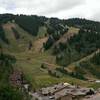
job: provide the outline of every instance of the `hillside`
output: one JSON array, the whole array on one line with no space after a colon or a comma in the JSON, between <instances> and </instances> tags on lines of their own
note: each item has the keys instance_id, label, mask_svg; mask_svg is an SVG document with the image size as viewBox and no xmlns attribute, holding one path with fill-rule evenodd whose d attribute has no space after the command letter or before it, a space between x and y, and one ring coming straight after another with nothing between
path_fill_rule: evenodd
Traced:
<instances>
[{"instance_id":1,"label":"hillside","mask_svg":"<svg viewBox=\"0 0 100 100\"><path fill-rule=\"evenodd\" d=\"M22 71L24 75L26 80L31 84L33 89L37 89L53 84L61 82L67 82L84 86L98 88L100 85L94 83L88 82L88 79L100 79L100 27L100 23L98 22L82 19L75 18L75 19L62 20L55 18L48 18L40 16L30 16L22 15L2 14L4 15L0 15L0 44L2 47L2 51L5 53L15 57L16 58L16 62L13 67L15 69L21 70Z\"/></svg>"},{"instance_id":2,"label":"hillside","mask_svg":"<svg viewBox=\"0 0 100 100\"><path fill-rule=\"evenodd\" d=\"M29 98L29 97L26 93L21 91L21 90L16 87L13 87L12 83L11 82L10 77L14 70L13 65L14 65L16 61L15 57L9 55L2 52L0 47L0 100L28 100Z\"/></svg>"}]
</instances>

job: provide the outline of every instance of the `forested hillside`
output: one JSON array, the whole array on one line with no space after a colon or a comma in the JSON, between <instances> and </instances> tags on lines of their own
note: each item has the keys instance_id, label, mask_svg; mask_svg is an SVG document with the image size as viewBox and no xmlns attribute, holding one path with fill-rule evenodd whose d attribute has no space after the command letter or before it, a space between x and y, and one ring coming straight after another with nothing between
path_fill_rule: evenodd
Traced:
<instances>
[{"instance_id":1,"label":"forested hillside","mask_svg":"<svg viewBox=\"0 0 100 100\"><path fill-rule=\"evenodd\" d=\"M31 84L34 90L39 89L42 87L46 87L46 86L61 82L63 81L66 82L66 81L70 83L88 86L93 86L93 85L97 86L86 81L90 78L95 79L100 79L100 22L97 22L89 20L76 18L69 19L63 20L56 18L47 18L43 16L29 15L20 15L4 14L0 14L0 44L2 48L1 47L0 60L0 94L0 100L23 100L23 94L21 91L13 89L10 83L9 82L9 77L10 73L12 73L14 67L21 70L24 74L25 75L25 79Z\"/></svg>"},{"instance_id":2,"label":"forested hillside","mask_svg":"<svg viewBox=\"0 0 100 100\"><path fill-rule=\"evenodd\" d=\"M3 29L1 23L0 26L0 39L3 41L8 44L9 43L7 38L6 37Z\"/></svg>"},{"instance_id":3,"label":"forested hillside","mask_svg":"<svg viewBox=\"0 0 100 100\"><path fill-rule=\"evenodd\" d=\"M84 19L74 18L72 19L64 20L64 23L68 25L69 26L79 27L80 28L93 31L98 32L100 32L100 22L93 21Z\"/></svg>"},{"instance_id":4,"label":"forested hillside","mask_svg":"<svg viewBox=\"0 0 100 100\"><path fill-rule=\"evenodd\" d=\"M11 86L9 78L11 73L13 72L13 68L14 66L13 65L16 61L16 59L12 56L5 54L1 51L1 47L0 50L0 100L24 100L23 94L21 93L22 92L17 89Z\"/></svg>"},{"instance_id":5,"label":"forested hillside","mask_svg":"<svg viewBox=\"0 0 100 100\"><path fill-rule=\"evenodd\" d=\"M39 27L45 24L42 22L44 22L41 18L40 20L38 16L31 16L19 15L21 16L16 16L15 18L15 22L25 30L27 31L34 36L36 36L38 33Z\"/></svg>"},{"instance_id":6,"label":"forested hillside","mask_svg":"<svg viewBox=\"0 0 100 100\"><path fill-rule=\"evenodd\" d=\"M71 75L76 77L78 76L82 79L83 79L82 77L86 74L83 70L84 75L80 75L82 74L83 67L85 70L88 70L88 66L90 70L91 69L90 71L89 69L90 73L91 73L97 76L98 78L100 70L99 69L100 64L97 66L94 65L96 64L90 64L94 62L85 61L88 62L87 66L86 64L85 66L85 62L81 62L82 64L78 63L77 62L82 59L86 57L87 59L89 55L90 55L96 51L98 51L100 48L100 32L99 27L100 23L99 22L95 22L83 19L70 19L66 21L67 25L79 28L80 29L78 33L79 34L76 34L72 37L68 39L64 42L60 42L60 43L54 46L53 50L53 54L56 55L56 60L57 64L58 64L65 67L65 70L67 66L72 66L71 64L76 62L76 65L73 66L76 68L76 69L70 73ZM99 55L100 54L96 54L95 58L94 56L93 58L95 59L94 61L96 62L96 58L97 57L98 57L97 59L98 59L97 61L98 63L100 60L99 56L97 56L97 55ZM76 66L80 66L81 67L78 67ZM84 66L82 65L83 64L84 64ZM74 76L73 74L74 72Z\"/></svg>"},{"instance_id":7,"label":"forested hillside","mask_svg":"<svg viewBox=\"0 0 100 100\"><path fill-rule=\"evenodd\" d=\"M81 59L81 58L86 56L99 49L100 47L100 33L98 32L94 32L86 30L83 30L81 29L78 34L79 35L76 35L71 38L67 42L63 43L59 43L58 48L54 49L54 53L55 51L57 55L57 60L60 64L60 61L62 64L63 66L64 62L61 61L63 61L65 60L65 64L66 62L65 66L67 66L67 61L69 61L68 65L69 64L73 62L73 61L77 61L77 60ZM66 59L70 59L70 61L68 60Z\"/></svg>"}]
</instances>

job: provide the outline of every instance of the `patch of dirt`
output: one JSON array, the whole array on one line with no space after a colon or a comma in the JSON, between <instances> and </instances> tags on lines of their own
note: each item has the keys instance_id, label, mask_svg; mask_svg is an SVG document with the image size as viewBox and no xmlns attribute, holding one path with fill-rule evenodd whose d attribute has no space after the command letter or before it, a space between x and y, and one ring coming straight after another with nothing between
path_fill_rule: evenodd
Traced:
<instances>
[{"instance_id":1,"label":"patch of dirt","mask_svg":"<svg viewBox=\"0 0 100 100\"><path fill-rule=\"evenodd\" d=\"M43 37L45 38L41 38L35 41L33 45L34 47L34 51L37 52L42 52L43 48L43 43L45 43L47 41L48 37Z\"/></svg>"},{"instance_id":2,"label":"patch of dirt","mask_svg":"<svg viewBox=\"0 0 100 100\"><path fill-rule=\"evenodd\" d=\"M15 24L11 23L6 23L8 24L3 24L3 28L9 30L11 30L11 27L16 27Z\"/></svg>"}]
</instances>

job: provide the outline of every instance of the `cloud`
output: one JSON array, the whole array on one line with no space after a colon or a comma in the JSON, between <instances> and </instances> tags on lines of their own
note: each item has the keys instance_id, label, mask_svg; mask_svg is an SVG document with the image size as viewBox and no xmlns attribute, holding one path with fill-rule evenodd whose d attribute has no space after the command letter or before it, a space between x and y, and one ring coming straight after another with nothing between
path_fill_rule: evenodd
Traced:
<instances>
[{"instance_id":1,"label":"cloud","mask_svg":"<svg viewBox=\"0 0 100 100\"><path fill-rule=\"evenodd\" d=\"M70 0L58 0L60 1L56 0L53 0L53 2L49 4L48 2L46 6L47 9L46 9L40 13L43 14L41 13L48 14L57 13L58 11L58 13L64 10L67 10L72 8L83 3L83 1L81 0L72 0L74 1ZM48 7L48 5L49 5L49 6Z\"/></svg>"},{"instance_id":2,"label":"cloud","mask_svg":"<svg viewBox=\"0 0 100 100\"><path fill-rule=\"evenodd\" d=\"M41 15L49 17L53 17L66 18L79 17L91 19L98 20L100 21L100 10L99 12L100 8L100 0L0 0L0 13L6 13L23 14L34 14Z\"/></svg>"},{"instance_id":3,"label":"cloud","mask_svg":"<svg viewBox=\"0 0 100 100\"><path fill-rule=\"evenodd\" d=\"M87 17L86 18L98 21L100 21L100 0L87 0L86 8L87 10L86 14L90 15Z\"/></svg>"},{"instance_id":4,"label":"cloud","mask_svg":"<svg viewBox=\"0 0 100 100\"><path fill-rule=\"evenodd\" d=\"M14 10L16 8L15 3L11 0L12 1L6 0L0 0L0 8L7 10L5 11Z\"/></svg>"},{"instance_id":5,"label":"cloud","mask_svg":"<svg viewBox=\"0 0 100 100\"><path fill-rule=\"evenodd\" d=\"M72 0L74 1L70 0L51 0L53 1L49 0L30 0L32 1L26 0L0 0L0 5L2 9L5 9L5 11L13 13L18 13L22 12L28 14L36 13L39 14L46 14L44 15L49 14L56 12L62 11L62 10L66 9L66 10L74 7L75 6L80 4L84 2L81 0Z\"/></svg>"},{"instance_id":6,"label":"cloud","mask_svg":"<svg viewBox=\"0 0 100 100\"><path fill-rule=\"evenodd\" d=\"M94 14L91 19L98 21L100 21L100 12L98 12Z\"/></svg>"}]
</instances>

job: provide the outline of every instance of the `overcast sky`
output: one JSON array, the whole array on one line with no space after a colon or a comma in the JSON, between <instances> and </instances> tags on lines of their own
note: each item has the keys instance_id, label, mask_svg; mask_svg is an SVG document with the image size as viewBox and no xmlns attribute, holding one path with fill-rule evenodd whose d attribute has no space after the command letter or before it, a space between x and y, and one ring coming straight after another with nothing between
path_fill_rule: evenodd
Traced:
<instances>
[{"instance_id":1,"label":"overcast sky","mask_svg":"<svg viewBox=\"0 0 100 100\"><path fill-rule=\"evenodd\" d=\"M63 18L67 19L68 18L78 17L83 18L91 19L100 21L100 0L0 0L0 13L5 13L22 14L34 14L41 15L49 17L54 17Z\"/></svg>"}]
</instances>

